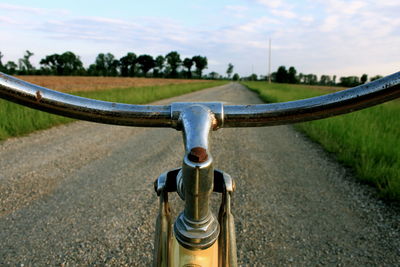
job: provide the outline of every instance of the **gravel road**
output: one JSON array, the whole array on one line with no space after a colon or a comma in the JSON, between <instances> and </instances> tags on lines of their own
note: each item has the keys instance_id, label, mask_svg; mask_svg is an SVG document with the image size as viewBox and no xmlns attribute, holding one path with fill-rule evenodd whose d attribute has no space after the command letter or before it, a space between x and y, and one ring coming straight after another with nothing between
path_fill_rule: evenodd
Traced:
<instances>
[{"instance_id":1,"label":"gravel road","mask_svg":"<svg viewBox=\"0 0 400 267\"><path fill-rule=\"evenodd\" d=\"M77 122L0 143L0 266L149 266L152 258L154 225L158 202L153 189L153 181L161 172L180 166L183 149L181 134L173 129L152 129L111 126L85 122ZM400 266L400 211L374 198L371 190L355 181L350 174L318 146L288 126L222 130L212 133L212 151L217 167L229 173L235 178L237 185L233 206L236 221L239 264L245 266ZM236 83L174 98L167 101L224 101L232 103L261 103L257 96ZM176 211L183 204L175 196L171 202Z\"/></svg>"}]
</instances>

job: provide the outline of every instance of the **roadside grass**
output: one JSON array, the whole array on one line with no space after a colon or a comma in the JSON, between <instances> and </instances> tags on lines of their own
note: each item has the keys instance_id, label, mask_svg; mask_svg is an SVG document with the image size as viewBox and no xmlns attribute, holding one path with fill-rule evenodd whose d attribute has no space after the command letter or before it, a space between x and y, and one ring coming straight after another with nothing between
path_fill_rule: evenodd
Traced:
<instances>
[{"instance_id":1,"label":"roadside grass","mask_svg":"<svg viewBox=\"0 0 400 267\"><path fill-rule=\"evenodd\" d=\"M348 114L320 120L296 124L295 127L306 134L313 140L319 143L328 151L334 153L339 161L345 165L350 167L354 170L357 177L361 180L376 187L379 191L379 195L383 198L400 201L400 122L399 118L400 110L400 102L396 100L381 105ZM263 100L267 102L281 102L307 98L328 93L330 92L308 86L281 84L267 84L264 82L244 82L243 84L260 95Z\"/></svg>"},{"instance_id":2,"label":"roadside grass","mask_svg":"<svg viewBox=\"0 0 400 267\"><path fill-rule=\"evenodd\" d=\"M159 100L200 90L225 84L225 81L212 81L208 82L181 84L174 84L159 86L136 87L119 89L111 89L92 91L76 92L72 94L100 100L133 104L143 104ZM24 135L34 131L48 128L57 125L74 121L72 119L43 112L32 109L0 99L0 141L12 137Z\"/></svg>"}]
</instances>

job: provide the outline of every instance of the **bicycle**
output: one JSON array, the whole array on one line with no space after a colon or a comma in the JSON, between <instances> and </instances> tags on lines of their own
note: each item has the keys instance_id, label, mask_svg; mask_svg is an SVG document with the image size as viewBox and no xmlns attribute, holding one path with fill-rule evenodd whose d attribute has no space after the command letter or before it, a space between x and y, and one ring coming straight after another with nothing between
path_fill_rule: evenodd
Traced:
<instances>
[{"instance_id":1,"label":"bicycle","mask_svg":"<svg viewBox=\"0 0 400 267\"><path fill-rule=\"evenodd\" d=\"M7 75L0 73L0 97L23 105L49 112L74 118L109 124L148 127L171 127L182 131L185 147L182 167L161 174L155 182L154 186L159 199L159 211L156 223L154 262L154 266L237 266L234 218L231 209L231 200L235 187L234 181L229 174L213 168L213 159L210 153L208 139L210 132L225 127L254 127L279 125L318 119L350 112L385 102L400 97L400 71L382 79L350 89L314 98L283 103L251 105L225 105L221 103L174 103L165 106L133 105L107 102L83 98L58 92L31 84ZM173 224L170 212L168 194L176 191L185 202L184 208ZM218 217L211 212L209 205L210 196L213 191L222 194L222 199Z\"/></svg>"}]
</instances>

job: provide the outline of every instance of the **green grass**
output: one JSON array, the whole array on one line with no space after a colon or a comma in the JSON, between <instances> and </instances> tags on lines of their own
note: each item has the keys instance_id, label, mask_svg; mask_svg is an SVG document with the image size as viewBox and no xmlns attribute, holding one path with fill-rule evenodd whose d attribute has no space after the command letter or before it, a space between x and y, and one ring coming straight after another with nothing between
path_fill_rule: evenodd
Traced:
<instances>
[{"instance_id":1,"label":"green grass","mask_svg":"<svg viewBox=\"0 0 400 267\"><path fill-rule=\"evenodd\" d=\"M106 90L74 93L76 95L96 99L108 101L135 104L142 104L152 102L158 100L188 93L199 90L224 84L224 81L214 81L210 82L181 84L158 86L138 87L134 88ZM73 121L74 120L64 117L50 114L25 107L0 99L0 141L10 137L21 136L36 130L45 129L57 125Z\"/></svg>"},{"instance_id":2,"label":"green grass","mask_svg":"<svg viewBox=\"0 0 400 267\"><path fill-rule=\"evenodd\" d=\"M348 114L321 120L297 124L296 128L304 132L313 140L319 143L328 151L334 153L339 161L352 168L355 172L357 177L363 181L376 187L379 191L380 197L400 201L400 122L399 118L400 110L400 102L396 100L374 107ZM306 98L323 94L328 92L306 86L282 84L269 84L258 82L246 82L245 85L252 90L258 92L263 100L267 102L280 102Z\"/></svg>"}]
</instances>

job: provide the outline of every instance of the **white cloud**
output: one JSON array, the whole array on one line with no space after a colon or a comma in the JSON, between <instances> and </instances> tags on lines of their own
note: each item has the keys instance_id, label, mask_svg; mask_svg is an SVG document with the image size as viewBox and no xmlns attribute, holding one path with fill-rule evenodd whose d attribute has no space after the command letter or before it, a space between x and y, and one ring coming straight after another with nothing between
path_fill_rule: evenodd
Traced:
<instances>
[{"instance_id":1,"label":"white cloud","mask_svg":"<svg viewBox=\"0 0 400 267\"><path fill-rule=\"evenodd\" d=\"M303 73L350 75L359 75L362 70L370 74L388 74L400 60L398 49L400 45L400 26L399 5L389 0L378 1L374 4L358 1L322 0L301 6L290 6L287 1L246 0L263 5L227 5L222 10L225 20L216 20L214 27L203 25L189 26L175 19L156 17L134 17L127 19L111 17L76 16L72 14L62 16L40 9L0 4L0 37L3 43L18 47L15 60L28 48L34 52L37 59L46 54L71 50L80 55L87 65L93 62L95 55L101 52L111 52L118 58L130 50L138 54L150 54L154 56L176 50L183 55L193 55L198 54L207 56L209 61L209 70L224 73L228 62L235 64L235 72L250 72L253 63L256 71L266 69L267 59L268 39L272 36L273 69L280 65L293 66ZM2 52L7 56L11 55L11 48L5 47ZM39 12L48 12L42 16L38 16ZM235 19L239 13L241 19Z\"/></svg>"},{"instance_id":2,"label":"white cloud","mask_svg":"<svg viewBox=\"0 0 400 267\"><path fill-rule=\"evenodd\" d=\"M399 5L400 5L398 0L380 0L379 3L381 5L391 7L397 7L398 9Z\"/></svg>"},{"instance_id":3,"label":"white cloud","mask_svg":"<svg viewBox=\"0 0 400 267\"><path fill-rule=\"evenodd\" d=\"M356 0L347 1L341 0L326 0L322 2L323 4L326 8L326 12L331 13L329 14L346 15L354 15L367 5L365 2Z\"/></svg>"},{"instance_id":4,"label":"white cloud","mask_svg":"<svg viewBox=\"0 0 400 267\"><path fill-rule=\"evenodd\" d=\"M250 7L238 5L227 5L229 6L225 6L225 9L230 11L239 12L244 12L250 9L248 8Z\"/></svg>"},{"instance_id":5,"label":"white cloud","mask_svg":"<svg viewBox=\"0 0 400 267\"><path fill-rule=\"evenodd\" d=\"M277 16L289 19L293 19L297 17L297 16L293 11L281 9L273 9L272 8L271 13Z\"/></svg>"},{"instance_id":6,"label":"white cloud","mask_svg":"<svg viewBox=\"0 0 400 267\"><path fill-rule=\"evenodd\" d=\"M315 21L314 17L310 15L305 15L307 16L303 16L299 18L302 22L309 23L311 23Z\"/></svg>"},{"instance_id":7,"label":"white cloud","mask_svg":"<svg viewBox=\"0 0 400 267\"><path fill-rule=\"evenodd\" d=\"M237 28L238 31L251 32L260 32L260 30L272 29L272 25L280 24L281 23L279 20L269 17L259 17L261 18L254 19L242 25L239 25Z\"/></svg>"},{"instance_id":8,"label":"white cloud","mask_svg":"<svg viewBox=\"0 0 400 267\"><path fill-rule=\"evenodd\" d=\"M257 3L258 1L258 3L270 8L278 8L282 6L283 5L283 1L281 0L256 0Z\"/></svg>"},{"instance_id":9,"label":"white cloud","mask_svg":"<svg viewBox=\"0 0 400 267\"><path fill-rule=\"evenodd\" d=\"M337 28L339 24L339 16L335 15L331 15L324 19L324 20L322 24L319 28L322 32L328 32L333 30Z\"/></svg>"},{"instance_id":10,"label":"white cloud","mask_svg":"<svg viewBox=\"0 0 400 267\"><path fill-rule=\"evenodd\" d=\"M5 24L14 25L12 24L16 25L20 24L20 22L12 18L8 17L2 17L4 16L0 17L0 23Z\"/></svg>"},{"instance_id":11,"label":"white cloud","mask_svg":"<svg viewBox=\"0 0 400 267\"><path fill-rule=\"evenodd\" d=\"M30 14L42 15L49 14L61 14L65 15L70 13L66 10L62 9L55 9L39 8L23 6L10 4L4 3L0 3L0 10L14 12L22 12Z\"/></svg>"},{"instance_id":12,"label":"white cloud","mask_svg":"<svg viewBox=\"0 0 400 267\"><path fill-rule=\"evenodd\" d=\"M216 60L210 59L212 60L208 60L208 64L213 65L225 65L226 63L225 62L223 63Z\"/></svg>"}]
</instances>

